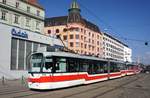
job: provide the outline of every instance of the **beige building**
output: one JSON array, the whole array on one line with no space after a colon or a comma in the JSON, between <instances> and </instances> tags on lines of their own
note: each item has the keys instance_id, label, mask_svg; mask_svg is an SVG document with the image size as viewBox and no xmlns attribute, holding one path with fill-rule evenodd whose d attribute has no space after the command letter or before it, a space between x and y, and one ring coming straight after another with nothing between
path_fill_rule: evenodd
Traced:
<instances>
[{"instance_id":1,"label":"beige building","mask_svg":"<svg viewBox=\"0 0 150 98\"><path fill-rule=\"evenodd\" d=\"M74 0L71 5L70 9L68 11L68 16L63 16L48 18L45 19L45 27L44 31L46 35L53 37L55 37L60 36L63 41L67 43L66 45L69 49L73 50L78 53L80 54L91 55L97 56L101 57L103 52L102 43L102 35L100 29L94 24L88 21L81 16L80 11L81 11L78 4L77 4L76 0Z\"/></svg>"}]
</instances>

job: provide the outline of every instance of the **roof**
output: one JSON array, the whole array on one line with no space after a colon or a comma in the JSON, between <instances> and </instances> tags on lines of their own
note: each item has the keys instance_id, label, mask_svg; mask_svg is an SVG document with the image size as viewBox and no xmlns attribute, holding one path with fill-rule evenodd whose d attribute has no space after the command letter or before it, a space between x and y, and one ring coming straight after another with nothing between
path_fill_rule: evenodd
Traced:
<instances>
[{"instance_id":1,"label":"roof","mask_svg":"<svg viewBox=\"0 0 150 98\"><path fill-rule=\"evenodd\" d=\"M61 17L57 17L45 18L45 25L46 27L53 26L66 25L67 24L67 20L68 16L59 16Z\"/></svg>"},{"instance_id":2,"label":"roof","mask_svg":"<svg viewBox=\"0 0 150 98\"><path fill-rule=\"evenodd\" d=\"M27 0L21 0L21 1L31 5L41 9L44 10L44 9L40 4L36 2L37 3L31 2L30 2Z\"/></svg>"},{"instance_id":3,"label":"roof","mask_svg":"<svg viewBox=\"0 0 150 98\"><path fill-rule=\"evenodd\" d=\"M56 17L46 18L45 21L45 27L54 26L68 25L67 24L67 22L68 16L58 16L60 17ZM92 30L96 32L99 32L100 34L100 30L99 27L91 22L86 20L87 19L82 18L82 20L87 28ZM82 22L81 21L81 23L82 23Z\"/></svg>"},{"instance_id":4,"label":"roof","mask_svg":"<svg viewBox=\"0 0 150 98\"><path fill-rule=\"evenodd\" d=\"M129 46L125 44L116 38L112 36L107 33L102 33L105 35L116 41L125 46L127 47Z\"/></svg>"},{"instance_id":5,"label":"roof","mask_svg":"<svg viewBox=\"0 0 150 98\"><path fill-rule=\"evenodd\" d=\"M67 52L43 52L44 56L50 57L55 56L60 57L64 57L77 58L91 60L102 61L109 61L107 60L108 59L97 58L99 57L87 56L81 55ZM112 62L116 62L123 63L125 62L120 61L110 60L108 60ZM39 52L38 51L38 53L39 53Z\"/></svg>"}]
</instances>

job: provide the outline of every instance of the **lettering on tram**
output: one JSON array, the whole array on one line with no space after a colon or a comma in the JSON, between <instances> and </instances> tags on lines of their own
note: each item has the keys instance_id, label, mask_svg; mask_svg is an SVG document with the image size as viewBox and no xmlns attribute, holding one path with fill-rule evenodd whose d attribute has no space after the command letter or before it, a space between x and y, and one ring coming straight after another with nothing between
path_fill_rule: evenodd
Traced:
<instances>
[{"instance_id":1,"label":"lettering on tram","mask_svg":"<svg viewBox=\"0 0 150 98\"><path fill-rule=\"evenodd\" d=\"M101 58L86 56L79 56L81 55L65 52L45 52L41 53L35 53L31 55L31 69L29 70L29 74L28 85L30 89L37 89L41 90L50 89L54 89L68 87L77 85L93 83L111 79L118 78L128 75L132 75L140 72L140 71L139 67L131 64L126 64L126 63L113 60L99 59Z\"/></svg>"}]
</instances>

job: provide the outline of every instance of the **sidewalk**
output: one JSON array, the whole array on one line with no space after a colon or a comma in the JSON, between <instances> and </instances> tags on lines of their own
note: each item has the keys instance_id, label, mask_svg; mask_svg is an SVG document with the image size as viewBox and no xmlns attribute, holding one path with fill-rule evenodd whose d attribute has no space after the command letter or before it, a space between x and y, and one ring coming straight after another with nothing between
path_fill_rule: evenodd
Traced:
<instances>
[{"instance_id":1,"label":"sidewalk","mask_svg":"<svg viewBox=\"0 0 150 98\"><path fill-rule=\"evenodd\" d=\"M19 79L10 80L6 79L0 79L0 88L9 88L7 89L12 88L21 88L19 87L23 88L21 87L26 88L27 88L27 79L23 78Z\"/></svg>"}]
</instances>

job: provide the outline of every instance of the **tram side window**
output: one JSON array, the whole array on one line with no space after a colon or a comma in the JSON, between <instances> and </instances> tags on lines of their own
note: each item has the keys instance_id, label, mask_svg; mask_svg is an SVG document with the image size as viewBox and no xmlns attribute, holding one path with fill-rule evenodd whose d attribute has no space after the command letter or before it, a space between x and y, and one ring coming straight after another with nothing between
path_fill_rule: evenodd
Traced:
<instances>
[{"instance_id":1,"label":"tram side window","mask_svg":"<svg viewBox=\"0 0 150 98\"><path fill-rule=\"evenodd\" d=\"M94 74L95 73L94 70L93 66L94 68L93 61L90 61L89 63L88 74Z\"/></svg>"},{"instance_id":2,"label":"tram side window","mask_svg":"<svg viewBox=\"0 0 150 98\"><path fill-rule=\"evenodd\" d=\"M125 64L121 63L119 63L118 66L120 70L125 70L126 68Z\"/></svg>"},{"instance_id":3,"label":"tram side window","mask_svg":"<svg viewBox=\"0 0 150 98\"><path fill-rule=\"evenodd\" d=\"M56 73L57 72L67 72L67 68L66 59L64 58L58 58L55 64Z\"/></svg>"},{"instance_id":4,"label":"tram side window","mask_svg":"<svg viewBox=\"0 0 150 98\"><path fill-rule=\"evenodd\" d=\"M119 72L120 71L117 63L111 62L110 63L110 72Z\"/></svg>"},{"instance_id":5,"label":"tram side window","mask_svg":"<svg viewBox=\"0 0 150 98\"><path fill-rule=\"evenodd\" d=\"M67 58L67 72L78 72L79 70L79 65L77 61L77 59L69 58Z\"/></svg>"},{"instance_id":6,"label":"tram side window","mask_svg":"<svg viewBox=\"0 0 150 98\"><path fill-rule=\"evenodd\" d=\"M88 70L89 66L88 61L82 60L80 60L80 72L88 72Z\"/></svg>"},{"instance_id":7,"label":"tram side window","mask_svg":"<svg viewBox=\"0 0 150 98\"><path fill-rule=\"evenodd\" d=\"M107 73L107 62L105 62L97 61L96 63L95 61L94 70L95 74Z\"/></svg>"},{"instance_id":8,"label":"tram side window","mask_svg":"<svg viewBox=\"0 0 150 98\"><path fill-rule=\"evenodd\" d=\"M128 63L127 68L128 70L132 70L133 69L133 65L129 64Z\"/></svg>"}]
</instances>

